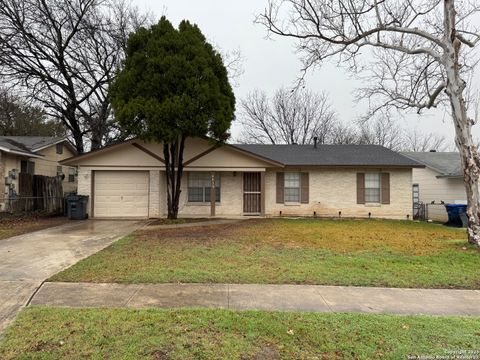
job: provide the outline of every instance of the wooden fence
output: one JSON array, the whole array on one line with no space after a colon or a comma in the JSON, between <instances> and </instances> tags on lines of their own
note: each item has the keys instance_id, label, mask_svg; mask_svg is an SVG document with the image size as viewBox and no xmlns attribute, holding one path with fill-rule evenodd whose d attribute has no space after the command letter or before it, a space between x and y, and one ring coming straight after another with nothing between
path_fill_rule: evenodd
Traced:
<instances>
[{"instance_id":1,"label":"wooden fence","mask_svg":"<svg viewBox=\"0 0 480 360\"><path fill-rule=\"evenodd\" d=\"M10 212L28 212L39 211L51 214L58 213L63 213L64 207L63 189L62 184L62 179L57 177L50 177L39 175L33 175L25 173L19 173L19 196L17 196L8 200L8 207Z\"/></svg>"}]
</instances>

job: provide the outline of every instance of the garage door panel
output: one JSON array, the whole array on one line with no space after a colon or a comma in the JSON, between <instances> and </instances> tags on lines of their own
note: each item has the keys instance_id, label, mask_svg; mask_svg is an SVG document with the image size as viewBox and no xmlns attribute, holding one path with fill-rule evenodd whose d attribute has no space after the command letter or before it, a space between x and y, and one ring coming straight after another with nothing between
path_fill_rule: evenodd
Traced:
<instances>
[{"instance_id":1,"label":"garage door panel","mask_svg":"<svg viewBox=\"0 0 480 360\"><path fill-rule=\"evenodd\" d=\"M148 217L149 179L149 173L145 171L95 171L94 206L94 217Z\"/></svg>"}]
</instances>

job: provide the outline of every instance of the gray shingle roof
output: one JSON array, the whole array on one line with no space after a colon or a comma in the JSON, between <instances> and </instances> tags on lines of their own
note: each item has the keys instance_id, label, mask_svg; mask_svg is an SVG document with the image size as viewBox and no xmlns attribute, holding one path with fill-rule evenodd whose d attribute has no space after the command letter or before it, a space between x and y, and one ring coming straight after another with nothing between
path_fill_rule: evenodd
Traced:
<instances>
[{"instance_id":1,"label":"gray shingle roof","mask_svg":"<svg viewBox=\"0 0 480 360\"><path fill-rule=\"evenodd\" d=\"M462 169L461 160L459 153L453 152L404 152L402 154L425 165L426 166L438 172L441 176L450 177L463 177L463 173Z\"/></svg>"},{"instance_id":2,"label":"gray shingle roof","mask_svg":"<svg viewBox=\"0 0 480 360\"><path fill-rule=\"evenodd\" d=\"M41 148L51 145L55 144L64 140L64 138L60 137L55 137L33 136L0 136L0 141L3 142L9 143L13 145L18 147L22 147L26 150L31 151L35 151Z\"/></svg>"},{"instance_id":3,"label":"gray shingle roof","mask_svg":"<svg viewBox=\"0 0 480 360\"><path fill-rule=\"evenodd\" d=\"M311 145L267 145L245 144L238 144L233 146L243 150L288 166L388 166L411 167L425 167L414 160L381 146L373 145L320 145L316 148Z\"/></svg>"},{"instance_id":4,"label":"gray shingle roof","mask_svg":"<svg viewBox=\"0 0 480 360\"><path fill-rule=\"evenodd\" d=\"M35 154L22 144L15 141L11 139L1 137L0 140L0 148L3 150L11 151L27 155L35 155Z\"/></svg>"}]
</instances>

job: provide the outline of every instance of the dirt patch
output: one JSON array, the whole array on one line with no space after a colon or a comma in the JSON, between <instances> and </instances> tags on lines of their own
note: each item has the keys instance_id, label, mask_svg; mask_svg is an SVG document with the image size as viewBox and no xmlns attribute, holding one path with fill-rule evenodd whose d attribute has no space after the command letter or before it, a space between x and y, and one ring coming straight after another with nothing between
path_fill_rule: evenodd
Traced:
<instances>
[{"instance_id":1,"label":"dirt patch","mask_svg":"<svg viewBox=\"0 0 480 360\"><path fill-rule=\"evenodd\" d=\"M209 221L218 220L219 219L205 218L180 218L178 219L158 219L153 221L148 224L148 226L170 225L172 225L191 224L192 223L205 222Z\"/></svg>"},{"instance_id":2,"label":"dirt patch","mask_svg":"<svg viewBox=\"0 0 480 360\"><path fill-rule=\"evenodd\" d=\"M36 214L20 216L8 214L3 214L0 218L0 240L19 235L52 227L61 225L70 221L67 218L62 216L48 216Z\"/></svg>"},{"instance_id":3,"label":"dirt patch","mask_svg":"<svg viewBox=\"0 0 480 360\"><path fill-rule=\"evenodd\" d=\"M244 231L257 223L266 220L248 220L239 222L226 224L217 224L197 226L192 225L188 227L153 229L144 228L136 232L137 240L144 241L167 242L173 239L178 242L179 239L190 240L197 240L203 243L209 241L224 240L236 235L240 231Z\"/></svg>"},{"instance_id":4,"label":"dirt patch","mask_svg":"<svg viewBox=\"0 0 480 360\"><path fill-rule=\"evenodd\" d=\"M170 359L170 350L162 349L164 350L157 350L152 352L151 355L151 359L154 360L166 360Z\"/></svg>"},{"instance_id":5,"label":"dirt patch","mask_svg":"<svg viewBox=\"0 0 480 360\"><path fill-rule=\"evenodd\" d=\"M243 357L242 360L277 360L281 359L281 356L277 348L271 345L265 345L256 353L253 356L249 357Z\"/></svg>"},{"instance_id":6,"label":"dirt patch","mask_svg":"<svg viewBox=\"0 0 480 360\"><path fill-rule=\"evenodd\" d=\"M45 341L41 340L31 345L30 350L33 352L47 352L52 351L62 346L60 345L62 344L58 343L47 342Z\"/></svg>"}]
</instances>

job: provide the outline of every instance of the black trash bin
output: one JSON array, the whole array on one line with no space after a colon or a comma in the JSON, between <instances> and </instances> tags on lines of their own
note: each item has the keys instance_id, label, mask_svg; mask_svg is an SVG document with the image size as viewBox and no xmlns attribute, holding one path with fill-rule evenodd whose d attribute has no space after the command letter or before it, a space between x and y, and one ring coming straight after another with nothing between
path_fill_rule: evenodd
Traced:
<instances>
[{"instance_id":1,"label":"black trash bin","mask_svg":"<svg viewBox=\"0 0 480 360\"><path fill-rule=\"evenodd\" d=\"M70 195L66 197L67 207L67 215L70 220L83 220L88 218L87 211L88 196L74 195Z\"/></svg>"}]
</instances>

